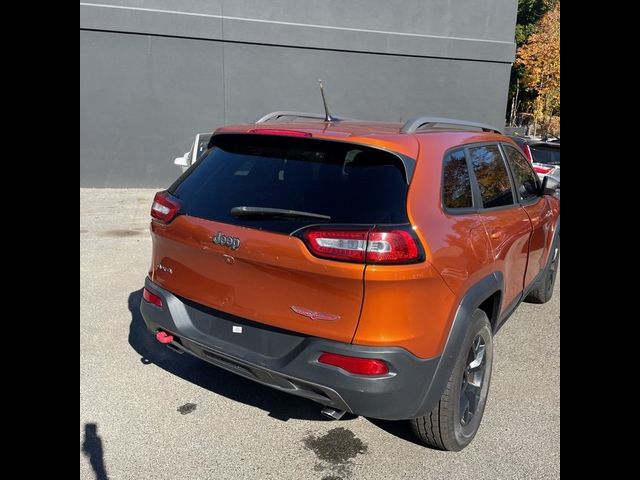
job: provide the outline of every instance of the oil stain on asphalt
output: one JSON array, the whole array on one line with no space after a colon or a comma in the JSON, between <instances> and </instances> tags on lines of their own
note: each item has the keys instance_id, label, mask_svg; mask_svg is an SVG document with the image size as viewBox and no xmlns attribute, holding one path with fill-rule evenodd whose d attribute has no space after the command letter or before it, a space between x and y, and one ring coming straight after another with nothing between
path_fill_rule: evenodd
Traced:
<instances>
[{"instance_id":1,"label":"oil stain on asphalt","mask_svg":"<svg viewBox=\"0 0 640 480\"><path fill-rule=\"evenodd\" d=\"M191 413L196 410L197 404L191 403L187 403L177 408L177 411L183 415L185 415Z\"/></svg>"},{"instance_id":2,"label":"oil stain on asphalt","mask_svg":"<svg viewBox=\"0 0 640 480\"><path fill-rule=\"evenodd\" d=\"M323 477L323 480L342 480L351 476L351 472L353 465L353 460L359 454L366 454L368 447L348 429L341 427L330 429L325 435L318 437L311 435L307 436L303 440L305 447L314 452L317 457L320 461L313 469L317 471L322 471L329 470L331 474Z\"/></svg>"}]
</instances>

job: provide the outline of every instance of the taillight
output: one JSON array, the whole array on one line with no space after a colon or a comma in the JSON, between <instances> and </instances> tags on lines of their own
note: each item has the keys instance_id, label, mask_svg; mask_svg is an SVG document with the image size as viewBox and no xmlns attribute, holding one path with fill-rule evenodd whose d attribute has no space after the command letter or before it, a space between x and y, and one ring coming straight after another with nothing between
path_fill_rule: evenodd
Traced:
<instances>
[{"instance_id":1,"label":"taillight","mask_svg":"<svg viewBox=\"0 0 640 480\"><path fill-rule=\"evenodd\" d=\"M171 198L167 192L158 192L155 196L150 212L152 217L166 223L168 223L175 218L180 208L179 203Z\"/></svg>"},{"instance_id":2,"label":"taillight","mask_svg":"<svg viewBox=\"0 0 640 480\"><path fill-rule=\"evenodd\" d=\"M288 136L293 137L312 137L312 133L306 132L293 130L277 129L253 129L248 132L249 133L263 134L270 135Z\"/></svg>"},{"instance_id":3,"label":"taillight","mask_svg":"<svg viewBox=\"0 0 640 480\"><path fill-rule=\"evenodd\" d=\"M369 233L366 259L368 263L406 263L420 258L420 251L415 237L406 230L399 230L379 231L375 230Z\"/></svg>"},{"instance_id":4,"label":"taillight","mask_svg":"<svg viewBox=\"0 0 640 480\"><path fill-rule=\"evenodd\" d=\"M151 303L161 308L163 307L162 299L159 296L152 293L144 287L143 292L143 299L147 302Z\"/></svg>"},{"instance_id":5,"label":"taillight","mask_svg":"<svg viewBox=\"0 0 640 480\"><path fill-rule=\"evenodd\" d=\"M537 173L543 174L547 174L553 170L555 168L553 167L549 167L533 166L534 171Z\"/></svg>"},{"instance_id":6,"label":"taillight","mask_svg":"<svg viewBox=\"0 0 640 480\"><path fill-rule=\"evenodd\" d=\"M523 147L523 152L530 163L533 163L533 159L532 154L530 148L528 144L525 144Z\"/></svg>"},{"instance_id":7,"label":"taillight","mask_svg":"<svg viewBox=\"0 0 640 480\"><path fill-rule=\"evenodd\" d=\"M374 229L360 230L349 230L314 228L308 229L302 233L302 237L312 254L319 257L344 261L359 263L392 264L409 263L417 263L423 259L423 253L416 235L411 229L378 227Z\"/></svg>"},{"instance_id":8,"label":"taillight","mask_svg":"<svg viewBox=\"0 0 640 480\"><path fill-rule=\"evenodd\" d=\"M347 231L339 230L314 230L305 231L303 235L310 250L314 254L319 257L347 261L363 263L365 258L368 230Z\"/></svg>"},{"instance_id":9,"label":"taillight","mask_svg":"<svg viewBox=\"0 0 640 480\"><path fill-rule=\"evenodd\" d=\"M387 365L383 360L345 356L338 354L323 352L317 361L324 364L338 367L350 373L360 375L384 375L390 372Z\"/></svg>"}]
</instances>

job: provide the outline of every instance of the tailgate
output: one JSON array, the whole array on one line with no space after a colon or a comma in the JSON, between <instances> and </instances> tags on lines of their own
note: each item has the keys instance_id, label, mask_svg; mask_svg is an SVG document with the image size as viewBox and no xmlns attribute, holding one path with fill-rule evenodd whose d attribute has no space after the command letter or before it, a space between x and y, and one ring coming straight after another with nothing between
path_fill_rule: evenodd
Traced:
<instances>
[{"instance_id":1,"label":"tailgate","mask_svg":"<svg viewBox=\"0 0 640 480\"><path fill-rule=\"evenodd\" d=\"M363 277L364 265L318 259L310 254L302 241L296 237L226 224L182 215L168 225L152 222L153 254L152 280L175 294L216 309L276 327L339 341L350 342L357 326L363 294ZM240 243L236 250L213 242L218 233L239 239ZM312 316L311 311L327 315L326 319L313 319L306 315L294 312L293 308Z\"/></svg>"},{"instance_id":2,"label":"tailgate","mask_svg":"<svg viewBox=\"0 0 640 480\"><path fill-rule=\"evenodd\" d=\"M167 224L152 221L153 253L152 280L175 294L219 310L276 327L343 342L351 342L358 323L363 296L364 264L323 258L313 255L296 233L315 226L327 227L355 225L366 229L376 224L407 224L406 199L408 187L402 160L392 153L357 144L262 134L213 135L209 150L166 192L179 206L179 214ZM343 250L348 243L330 248Z\"/></svg>"}]
</instances>

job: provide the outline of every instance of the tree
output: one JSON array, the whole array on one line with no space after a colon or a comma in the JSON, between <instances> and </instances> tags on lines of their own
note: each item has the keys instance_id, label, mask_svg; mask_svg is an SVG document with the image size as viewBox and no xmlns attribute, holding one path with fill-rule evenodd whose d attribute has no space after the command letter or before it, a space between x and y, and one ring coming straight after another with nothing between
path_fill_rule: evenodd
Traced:
<instances>
[{"instance_id":1,"label":"tree","mask_svg":"<svg viewBox=\"0 0 640 480\"><path fill-rule=\"evenodd\" d=\"M560 102L560 2L558 1L553 8L543 15L524 45L518 51L516 65L523 68L522 82L527 92L534 94L533 105L534 129L534 135L539 121L543 136L547 133L553 114L559 112Z\"/></svg>"},{"instance_id":2,"label":"tree","mask_svg":"<svg viewBox=\"0 0 640 480\"><path fill-rule=\"evenodd\" d=\"M518 4L517 21L515 33L515 40L518 47L523 45L534 30L536 25L545 13L546 13L554 7L556 0L519 0Z\"/></svg>"},{"instance_id":3,"label":"tree","mask_svg":"<svg viewBox=\"0 0 640 480\"><path fill-rule=\"evenodd\" d=\"M545 13L552 9L557 0L518 0L518 4L517 21L515 29L515 42L518 49L524 45L537 26L536 25ZM515 119L520 105L528 105L532 103L535 97L535 93L524 91L520 88L524 74L524 69L522 65L514 64L511 73L509 90L508 94L509 124L514 125Z\"/></svg>"}]
</instances>

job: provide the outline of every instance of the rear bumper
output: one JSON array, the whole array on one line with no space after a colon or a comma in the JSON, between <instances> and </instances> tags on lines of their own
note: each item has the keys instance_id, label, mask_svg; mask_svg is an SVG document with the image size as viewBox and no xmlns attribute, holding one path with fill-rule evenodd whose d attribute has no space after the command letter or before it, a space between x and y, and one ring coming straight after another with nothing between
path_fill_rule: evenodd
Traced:
<instances>
[{"instance_id":1,"label":"rear bumper","mask_svg":"<svg viewBox=\"0 0 640 480\"><path fill-rule=\"evenodd\" d=\"M311 399L321 404L367 417L395 420L411 418L424 414L432 408L427 398L436 398L440 395L427 395L440 358L420 359L400 347L368 347L321 339L275 328L218 311L174 295L146 278L144 287L163 299L163 309L142 300L140 309L148 329L152 332L163 330L172 334L175 340L167 346L181 353L186 352L234 373L285 392ZM382 359L389 365L389 374L378 377L367 377L351 374L335 367L318 363L322 351L351 356Z\"/></svg>"}]
</instances>

